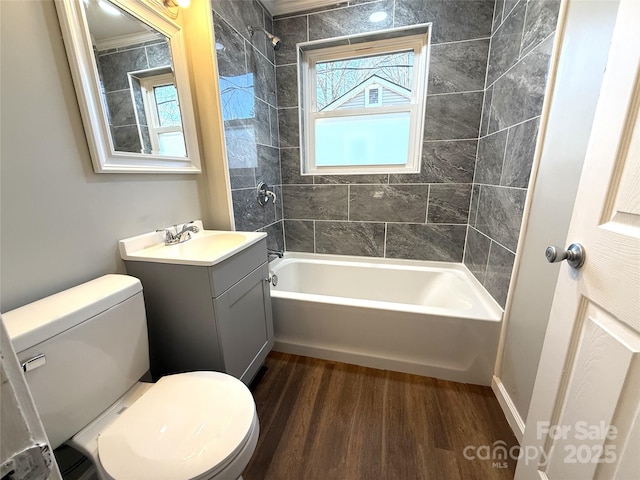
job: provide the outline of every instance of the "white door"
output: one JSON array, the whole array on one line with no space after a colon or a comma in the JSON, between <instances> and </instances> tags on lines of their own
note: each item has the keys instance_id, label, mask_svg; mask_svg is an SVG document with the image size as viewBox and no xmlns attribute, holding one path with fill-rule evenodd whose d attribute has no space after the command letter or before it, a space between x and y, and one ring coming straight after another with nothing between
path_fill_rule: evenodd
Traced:
<instances>
[{"instance_id":1,"label":"white door","mask_svg":"<svg viewBox=\"0 0 640 480\"><path fill-rule=\"evenodd\" d=\"M601 479L636 480L640 478L640 120L638 116L640 105L640 0L621 0L608 63L597 108L567 242L580 242L586 250L586 262L580 270L572 269L565 261L560 273L527 421L515 480L578 480Z\"/></svg>"},{"instance_id":2,"label":"white door","mask_svg":"<svg viewBox=\"0 0 640 480\"><path fill-rule=\"evenodd\" d=\"M0 475L1 479L61 480L62 478L43 427L30 394L26 381L3 322L0 315L0 403L1 407L0 422Z\"/></svg>"}]
</instances>

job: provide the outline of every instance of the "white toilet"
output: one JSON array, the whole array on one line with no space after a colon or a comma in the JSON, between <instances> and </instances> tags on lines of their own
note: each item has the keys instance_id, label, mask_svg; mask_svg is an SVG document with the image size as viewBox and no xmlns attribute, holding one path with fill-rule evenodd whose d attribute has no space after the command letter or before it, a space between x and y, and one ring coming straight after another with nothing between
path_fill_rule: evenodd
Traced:
<instances>
[{"instance_id":1,"label":"white toilet","mask_svg":"<svg viewBox=\"0 0 640 480\"><path fill-rule=\"evenodd\" d=\"M256 447L259 431L259 425L254 400L248 388L236 378L217 372L195 372L165 376L155 384L139 382L149 368L146 318L141 284L138 279L123 275L108 275L2 314L53 449L65 443L79 450L92 460L101 480L156 480L207 479L234 480L240 478Z\"/></svg>"}]
</instances>

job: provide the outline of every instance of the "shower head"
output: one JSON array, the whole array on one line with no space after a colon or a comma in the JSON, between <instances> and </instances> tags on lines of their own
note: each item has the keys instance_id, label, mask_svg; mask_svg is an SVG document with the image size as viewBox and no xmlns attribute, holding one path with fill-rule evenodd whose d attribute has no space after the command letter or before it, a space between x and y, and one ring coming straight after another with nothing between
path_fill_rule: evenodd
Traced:
<instances>
[{"instance_id":1,"label":"shower head","mask_svg":"<svg viewBox=\"0 0 640 480\"><path fill-rule=\"evenodd\" d=\"M255 31L262 31L270 41L272 46L274 50L278 50L281 46L281 42L280 38L272 34L262 27L258 27L248 26L248 31L252 37Z\"/></svg>"}]
</instances>

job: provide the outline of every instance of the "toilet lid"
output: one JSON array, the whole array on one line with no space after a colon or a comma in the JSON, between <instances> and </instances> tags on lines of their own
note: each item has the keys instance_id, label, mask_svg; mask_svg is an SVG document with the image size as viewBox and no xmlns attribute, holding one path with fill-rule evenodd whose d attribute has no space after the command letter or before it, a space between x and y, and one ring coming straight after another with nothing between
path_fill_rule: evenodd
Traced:
<instances>
[{"instance_id":1,"label":"toilet lid","mask_svg":"<svg viewBox=\"0 0 640 480\"><path fill-rule=\"evenodd\" d=\"M235 378L219 372L193 372L163 377L101 433L98 439L98 451L101 464L110 476L119 480L167 479L176 480L195 478L207 472L219 470L235 457L249 437L255 412L255 405L251 393L244 384Z\"/></svg>"}]
</instances>

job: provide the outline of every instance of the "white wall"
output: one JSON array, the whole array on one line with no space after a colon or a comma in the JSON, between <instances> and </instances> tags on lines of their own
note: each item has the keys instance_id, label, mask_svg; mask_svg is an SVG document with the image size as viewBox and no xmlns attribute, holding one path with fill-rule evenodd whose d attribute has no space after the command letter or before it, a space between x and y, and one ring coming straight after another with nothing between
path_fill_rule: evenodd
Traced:
<instances>
[{"instance_id":1,"label":"white wall","mask_svg":"<svg viewBox=\"0 0 640 480\"><path fill-rule=\"evenodd\" d=\"M206 191L202 175L156 175L94 174L92 168L53 0L35 1L0 1L1 75L0 159L1 163L0 311L5 311L106 273L126 272L117 250L117 240L175 223L206 217Z\"/></svg>"},{"instance_id":2,"label":"white wall","mask_svg":"<svg viewBox=\"0 0 640 480\"><path fill-rule=\"evenodd\" d=\"M596 104L606 63L618 2L609 0L594 1L572 1L568 11L563 44L550 107L546 132L536 177L530 200L530 213L523 227L524 236L518 248L519 264L508 300L506 327L502 352L497 364L495 381L501 384L497 393L503 407L512 410L506 412L508 419L517 421L522 429L526 420L559 269L557 264L547 264L543 253L548 245L564 246L581 239L566 239Z\"/></svg>"}]
</instances>

